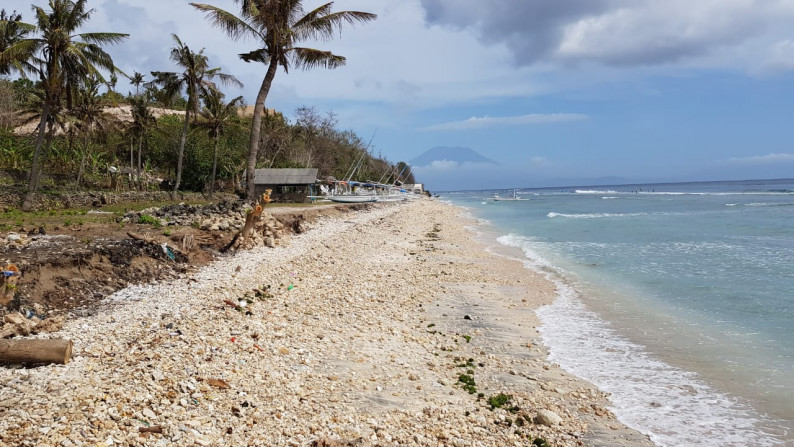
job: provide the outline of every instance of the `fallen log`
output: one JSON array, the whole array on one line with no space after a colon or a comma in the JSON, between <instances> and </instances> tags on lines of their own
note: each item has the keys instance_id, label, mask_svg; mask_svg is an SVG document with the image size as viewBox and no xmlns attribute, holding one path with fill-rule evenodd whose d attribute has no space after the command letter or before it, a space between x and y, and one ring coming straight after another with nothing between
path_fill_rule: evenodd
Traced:
<instances>
[{"instance_id":1,"label":"fallen log","mask_svg":"<svg viewBox=\"0 0 794 447\"><path fill-rule=\"evenodd\" d=\"M5 363L48 363L67 364L71 357L73 344L71 340L61 339L14 339L10 340L0 340L0 362Z\"/></svg>"}]
</instances>

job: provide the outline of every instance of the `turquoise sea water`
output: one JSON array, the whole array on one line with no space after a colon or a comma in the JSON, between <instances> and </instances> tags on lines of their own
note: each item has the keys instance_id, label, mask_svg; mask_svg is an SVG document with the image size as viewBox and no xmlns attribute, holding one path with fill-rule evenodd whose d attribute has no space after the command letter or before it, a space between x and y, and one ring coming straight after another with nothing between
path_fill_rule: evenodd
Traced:
<instances>
[{"instance_id":1,"label":"turquoise sea water","mask_svg":"<svg viewBox=\"0 0 794 447\"><path fill-rule=\"evenodd\" d=\"M508 191L477 191L444 193L441 198L465 207L484 223L478 229L492 239L494 247L518 247L528 268L541 271L558 285L558 301L539 310L544 341L550 348L552 360L611 394L614 411L623 422L648 434L657 445L754 446L794 445L794 179L779 180L528 189L517 190L520 201L492 201L492 193L508 196Z\"/></svg>"}]
</instances>

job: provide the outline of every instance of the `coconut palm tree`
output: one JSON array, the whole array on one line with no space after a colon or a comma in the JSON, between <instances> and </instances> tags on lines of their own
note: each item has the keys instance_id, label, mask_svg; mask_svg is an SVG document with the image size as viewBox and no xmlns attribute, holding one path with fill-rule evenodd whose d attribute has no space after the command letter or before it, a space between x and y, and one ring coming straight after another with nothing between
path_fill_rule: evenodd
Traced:
<instances>
[{"instance_id":1,"label":"coconut palm tree","mask_svg":"<svg viewBox=\"0 0 794 447\"><path fill-rule=\"evenodd\" d=\"M132 77L130 77L130 84L135 86L136 88L136 96L140 96L140 86L145 83L144 82L144 76L143 74L136 71L135 71Z\"/></svg>"},{"instance_id":2,"label":"coconut palm tree","mask_svg":"<svg viewBox=\"0 0 794 447\"><path fill-rule=\"evenodd\" d=\"M84 86L77 93L77 100L74 106L68 113L75 119L74 126L83 137L83 147L81 151L81 160L75 186L80 187L85 170L86 162L89 157L89 152L92 135L97 131L105 130L111 127L115 124L115 120L113 116L105 111L99 93L100 82L93 77L90 77L84 80Z\"/></svg>"},{"instance_id":3,"label":"coconut palm tree","mask_svg":"<svg viewBox=\"0 0 794 447\"><path fill-rule=\"evenodd\" d=\"M234 0L241 5L239 17L213 5L194 3L190 4L207 15L208 20L233 39L253 38L261 48L239 55L245 62L259 62L266 65L267 69L256 99L250 138L246 177L246 194L249 201L254 199L254 178L265 102L279 65L287 73L291 66L306 69L318 67L336 68L345 64L345 58L327 51L297 46L301 42L309 40L329 40L335 36L343 23L352 24L374 20L375 14L356 11L331 12L332 2L324 4L307 13L303 9L301 0Z\"/></svg>"},{"instance_id":4,"label":"coconut palm tree","mask_svg":"<svg viewBox=\"0 0 794 447\"><path fill-rule=\"evenodd\" d=\"M202 97L204 106L200 113L200 118L199 125L207 130L214 143L213 164L210 185L208 194L211 198L214 192L217 168L219 140L224 131L229 119L237 115L237 108L243 104L243 97L239 96L226 103L224 101L225 94L216 89L210 88L206 88L202 90Z\"/></svg>"},{"instance_id":5,"label":"coconut palm tree","mask_svg":"<svg viewBox=\"0 0 794 447\"><path fill-rule=\"evenodd\" d=\"M148 130L156 124L156 120L149 106L148 100L143 97L137 96L131 100L131 109L133 121L130 127L131 138L137 135L138 139L137 168L138 186L139 190L143 188L142 173L143 175L142 152L142 146ZM131 170L133 167L132 140L131 142Z\"/></svg>"},{"instance_id":6,"label":"coconut palm tree","mask_svg":"<svg viewBox=\"0 0 794 447\"><path fill-rule=\"evenodd\" d=\"M191 114L198 113L200 89L215 86L210 80L216 77L224 84L233 84L241 87L242 83L233 76L219 72L220 68L208 69L208 58L203 53L203 49L197 53L192 51L188 46L181 41L177 35L171 34L175 44L171 51L170 59L180 67L184 69L183 73L169 72L152 72L153 82L161 86L167 95L173 97L180 95L184 88L188 97L184 124L179 146L176 173L176 181L171 196L175 199L181 180L185 145L190 124Z\"/></svg>"},{"instance_id":7,"label":"coconut palm tree","mask_svg":"<svg viewBox=\"0 0 794 447\"><path fill-rule=\"evenodd\" d=\"M0 75L9 75L13 71L24 73L28 72L30 68L25 66L29 59L29 55L18 53L20 49L17 44L24 39L35 30L35 26L21 21L22 17L15 11L9 14L3 9L0 12Z\"/></svg>"},{"instance_id":8,"label":"coconut palm tree","mask_svg":"<svg viewBox=\"0 0 794 447\"><path fill-rule=\"evenodd\" d=\"M36 75L40 79L44 93L42 109L27 192L23 205L26 209L30 207L32 197L39 187L44 159L46 155L46 144L51 138L53 118L59 113L65 95L70 106L72 102L72 93L79 82L92 75L101 83L107 83L100 70L104 69L112 73L117 70L109 54L101 46L121 43L129 34L103 32L77 33L89 20L94 10L86 10L86 0L49 0L49 12L34 5L33 10L36 17L36 30L39 36L21 39L5 50L0 66L11 64Z\"/></svg>"}]
</instances>

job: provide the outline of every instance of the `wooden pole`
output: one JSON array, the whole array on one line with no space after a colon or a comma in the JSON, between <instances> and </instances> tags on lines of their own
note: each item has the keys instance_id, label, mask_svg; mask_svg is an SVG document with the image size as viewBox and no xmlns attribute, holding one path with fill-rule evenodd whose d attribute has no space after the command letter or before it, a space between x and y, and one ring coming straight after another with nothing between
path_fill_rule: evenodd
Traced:
<instances>
[{"instance_id":1,"label":"wooden pole","mask_svg":"<svg viewBox=\"0 0 794 447\"><path fill-rule=\"evenodd\" d=\"M0 340L0 362L7 363L50 363L67 364L71 357L73 344L71 340L61 339L14 339L10 340Z\"/></svg>"}]
</instances>

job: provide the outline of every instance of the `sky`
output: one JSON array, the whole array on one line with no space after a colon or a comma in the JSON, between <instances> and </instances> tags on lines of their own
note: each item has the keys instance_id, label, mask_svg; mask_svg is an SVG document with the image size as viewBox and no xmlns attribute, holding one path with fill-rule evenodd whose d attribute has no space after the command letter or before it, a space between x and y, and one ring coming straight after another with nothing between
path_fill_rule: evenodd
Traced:
<instances>
[{"instance_id":1,"label":"sky","mask_svg":"<svg viewBox=\"0 0 794 447\"><path fill-rule=\"evenodd\" d=\"M278 72L266 104L294 120L294 110L304 105L336 116L339 128L354 130L364 141L371 141L372 152L394 162L412 160L433 147L468 147L497 163L485 165L444 160L412 168L418 180L432 190L473 189L674 181L794 178L794 0L337 0L333 10L358 10L378 14L377 21L344 27L335 40L305 44L346 56L346 66L333 70ZM252 105L264 75L265 66L241 62L236 55L256 48L255 41L234 42L208 24L203 15L183 0L88 0L95 12L85 31L111 31L131 34L125 43L108 49L119 67L127 73L176 70L168 58L174 32L194 50L204 48L211 64L237 76L245 85L242 89L226 88L227 97L241 95ZM2 0L2 8L22 12L24 21L32 21L31 3L46 6L43 0ZM203 0L233 12L238 9L234 0ZM134 88L121 79L117 89L123 93ZM306 11L322 3L305 0Z\"/></svg>"}]
</instances>

